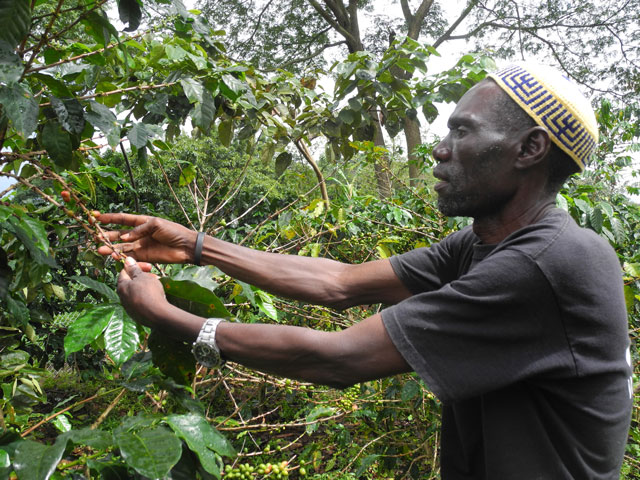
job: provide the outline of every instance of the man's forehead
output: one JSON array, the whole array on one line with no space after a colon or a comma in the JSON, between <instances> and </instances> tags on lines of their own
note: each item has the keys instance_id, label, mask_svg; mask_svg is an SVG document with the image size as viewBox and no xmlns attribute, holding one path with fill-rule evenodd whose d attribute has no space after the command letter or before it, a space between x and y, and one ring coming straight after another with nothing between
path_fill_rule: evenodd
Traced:
<instances>
[{"instance_id":1,"label":"man's forehead","mask_svg":"<svg viewBox=\"0 0 640 480\"><path fill-rule=\"evenodd\" d=\"M453 112L447 121L448 125L457 125L482 123L486 118L492 114L496 104L497 97L502 94L501 90L494 82L488 81L482 81L474 86L466 92L458 102Z\"/></svg>"}]
</instances>

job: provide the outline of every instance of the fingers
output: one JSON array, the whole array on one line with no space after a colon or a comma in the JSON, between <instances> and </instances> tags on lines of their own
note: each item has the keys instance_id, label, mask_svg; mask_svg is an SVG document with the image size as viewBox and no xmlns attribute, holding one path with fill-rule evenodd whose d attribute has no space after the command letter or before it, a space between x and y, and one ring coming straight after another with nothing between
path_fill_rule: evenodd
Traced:
<instances>
[{"instance_id":1,"label":"fingers","mask_svg":"<svg viewBox=\"0 0 640 480\"><path fill-rule=\"evenodd\" d=\"M97 252L104 256L111 255L114 260L121 260L121 254L126 254L134 250L134 245L127 243L121 243L113 245L110 246L106 245L102 245L98 247Z\"/></svg>"},{"instance_id":2,"label":"fingers","mask_svg":"<svg viewBox=\"0 0 640 480\"><path fill-rule=\"evenodd\" d=\"M151 263L145 262L138 262L138 265L143 272L149 272L152 270L153 266Z\"/></svg>"},{"instance_id":3,"label":"fingers","mask_svg":"<svg viewBox=\"0 0 640 480\"><path fill-rule=\"evenodd\" d=\"M128 230L116 230L112 231L106 231L103 236L105 239L111 242L115 241L119 241L122 235L128 232Z\"/></svg>"},{"instance_id":4,"label":"fingers","mask_svg":"<svg viewBox=\"0 0 640 480\"><path fill-rule=\"evenodd\" d=\"M153 232L157 227L157 223L150 219L142 223L137 226L131 230L124 233L120 232L119 238L127 242L133 242L139 239L148 235L151 236Z\"/></svg>"},{"instance_id":5,"label":"fingers","mask_svg":"<svg viewBox=\"0 0 640 480\"><path fill-rule=\"evenodd\" d=\"M95 216L97 220L104 224L116 224L135 227L144 223L148 221L151 217L143 215L138 215L122 213L103 213L95 212L94 216Z\"/></svg>"}]
</instances>

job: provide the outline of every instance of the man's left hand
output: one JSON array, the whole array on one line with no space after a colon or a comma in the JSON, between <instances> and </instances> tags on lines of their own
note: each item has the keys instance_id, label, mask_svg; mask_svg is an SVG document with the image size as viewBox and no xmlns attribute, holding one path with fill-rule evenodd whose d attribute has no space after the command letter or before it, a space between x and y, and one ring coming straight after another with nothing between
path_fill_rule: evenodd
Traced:
<instances>
[{"instance_id":1,"label":"man's left hand","mask_svg":"<svg viewBox=\"0 0 640 480\"><path fill-rule=\"evenodd\" d=\"M153 274L145 272L135 260L131 257L127 257L124 263L124 267L120 273L117 284L117 291L123 305L128 314L136 321L150 327L156 327L162 317L161 313L164 307L169 305L165 296L164 289L157 276Z\"/></svg>"}]
</instances>

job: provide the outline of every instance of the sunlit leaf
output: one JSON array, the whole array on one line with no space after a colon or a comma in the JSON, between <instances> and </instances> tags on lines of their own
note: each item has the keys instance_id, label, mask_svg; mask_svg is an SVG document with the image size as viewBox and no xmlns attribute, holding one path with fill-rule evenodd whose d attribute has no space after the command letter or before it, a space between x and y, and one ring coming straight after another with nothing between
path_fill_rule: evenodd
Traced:
<instances>
[{"instance_id":1,"label":"sunlit leaf","mask_svg":"<svg viewBox=\"0 0 640 480\"><path fill-rule=\"evenodd\" d=\"M71 424L67 416L63 415L57 415L52 422L57 429L61 432L67 432L71 430L72 428Z\"/></svg>"},{"instance_id":2,"label":"sunlit leaf","mask_svg":"<svg viewBox=\"0 0 640 480\"><path fill-rule=\"evenodd\" d=\"M67 333L64 339L64 347L66 355L79 351L85 346L95 340L105 329L114 317L122 314L122 307L119 305L96 305L83 311L81 315L68 327Z\"/></svg>"},{"instance_id":3,"label":"sunlit leaf","mask_svg":"<svg viewBox=\"0 0 640 480\"><path fill-rule=\"evenodd\" d=\"M590 205L584 200L577 197L574 201L575 205L585 214L589 214L589 213L591 209Z\"/></svg>"},{"instance_id":4,"label":"sunlit leaf","mask_svg":"<svg viewBox=\"0 0 640 480\"><path fill-rule=\"evenodd\" d=\"M231 100L235 100L239 95L247 89L247 85L232 75L226 74L222 76L223 85L227 87L230 92L233 94L229 96L229 92L224 92Z\"/></svg>"},{"instance_id":5,"label":"sunlit leaf","mask_svg":"<svg viewBox=\"0 0 640 480\"><path fill-rule=\"evenodd\" d=\"M636 263L626 262L624 264L624 271L629 275L635 277L640 278L640 263Z\"/></svg>"},{"instance_id":6,"label":"sunlit leaf","mask_svg":"<svg viewBox=\"0 0 640 480\"><path fill-rule=\"evenodd\" d=\"M270 318L274 320L278 320L278 313L273 303L273 300L270 295L265 292L261 290L256 290L256 295L255 299L258 307L262 312Z\"/></svg>"},{"instance_id":7,"label":"sunlit leaf","mask_svg":"<svg viewBox=\"0 0 640 480\"><path fill-rule=\"evenodd\" d=\"M204 317L230 317L231 315L225 307L223 303L214 293L192 281L184 280L174 280L166 277L162 277L161 281L164 287L167 298L169 302L191 313Z\"/></svg>"},{"instance_id":8,"label":"sunlit leaf","mask_svg":"<svg viewBox=\"0 0 640 480\"><path fill-rule=\"evenodd\" d=\"M120 365L131 357L136 351L139 341L139 337L136 324L126 315L123 309L117 309L115 314L112 318L104 331L105 349L113 361L118 365Z\"/></svg>"},{"instance_id":9,"label":"sunlit leaf","mask_svg":"<svg viewBox=\"0 0 640 480\"><path fill-rule=\"evenodd\" d=\"M202 102L203 98L203 93L204 89L202 85L198 82L192 78L184 78L179 81L183 88L185 94L189 100L190 103Z\"/></svg>"},{"instance_id":10,"label":"sunlit leaf","mask_svg":"<svg viewBox=\"0 0 640 480\"><path fill-rule=\"evenodd\" d=\"M635 295L633 289L630 285L625 285L624 288L624 295L626 308L629 314L632 314L634 309L635 301Z\"/></svg>"},{"instance_id":11,"label":"sunlit leaf","mask_svg":"<svg viewBox=\"0 0 640 480\"><path fill-rule=\"evenodd\" d=\"M306 416L307 428L306 426L307 433L311 433L317 429L317 425L313 423L318 419L331 416L336 413L336 409L333 407L318 405L312 409L310 413Z\"/></svg>"},{"instance_id":12,"label":"sunlit leaf","mask_svg":"<svg viewBox=\"0 0 640 480\"><path fill-rule=\"evenodd\" d=\"M179 179L179 186L183 186L187 185L193 181L196 177L197 172L196 168L192 165L188 165L182 169Z\"/></svg>"},{"instance_id":13,"label":"sunlit leaf","mask_svg":"<svg viewBox=\"0 0 640 480\"><path fill-rule=\"evenodd\" d=\"M206 419L199 415L193 414L187 414L183 415L171 415L167 418L167 422L179 437L184 440L189 448L196 453L206 471L219 478L220 474L219 466L214 452L222 456L234 457L236 453L229 441L214 428L209 423Z\"/></svg>"}]
</instances>

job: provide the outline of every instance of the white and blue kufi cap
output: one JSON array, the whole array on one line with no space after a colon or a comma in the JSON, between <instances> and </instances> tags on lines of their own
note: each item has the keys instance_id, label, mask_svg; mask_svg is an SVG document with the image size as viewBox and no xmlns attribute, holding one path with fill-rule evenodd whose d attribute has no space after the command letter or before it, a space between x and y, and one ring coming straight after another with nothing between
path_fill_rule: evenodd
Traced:
<instances>
[{"instance_id":1,"label":"white and blue kufi cap","mask_svg":"<svg viewBox=\"0 0 640 480\"><path fill-rule=\"evenodd\" d=\"M573 159L582 171L589 161L598 143L598 127L594 112L588 99L582 95L576 85L554 68L539 64L526 62L514 64L488 75L539 125L547 129L553 142Z\"/></svg>"}]
</instances>

